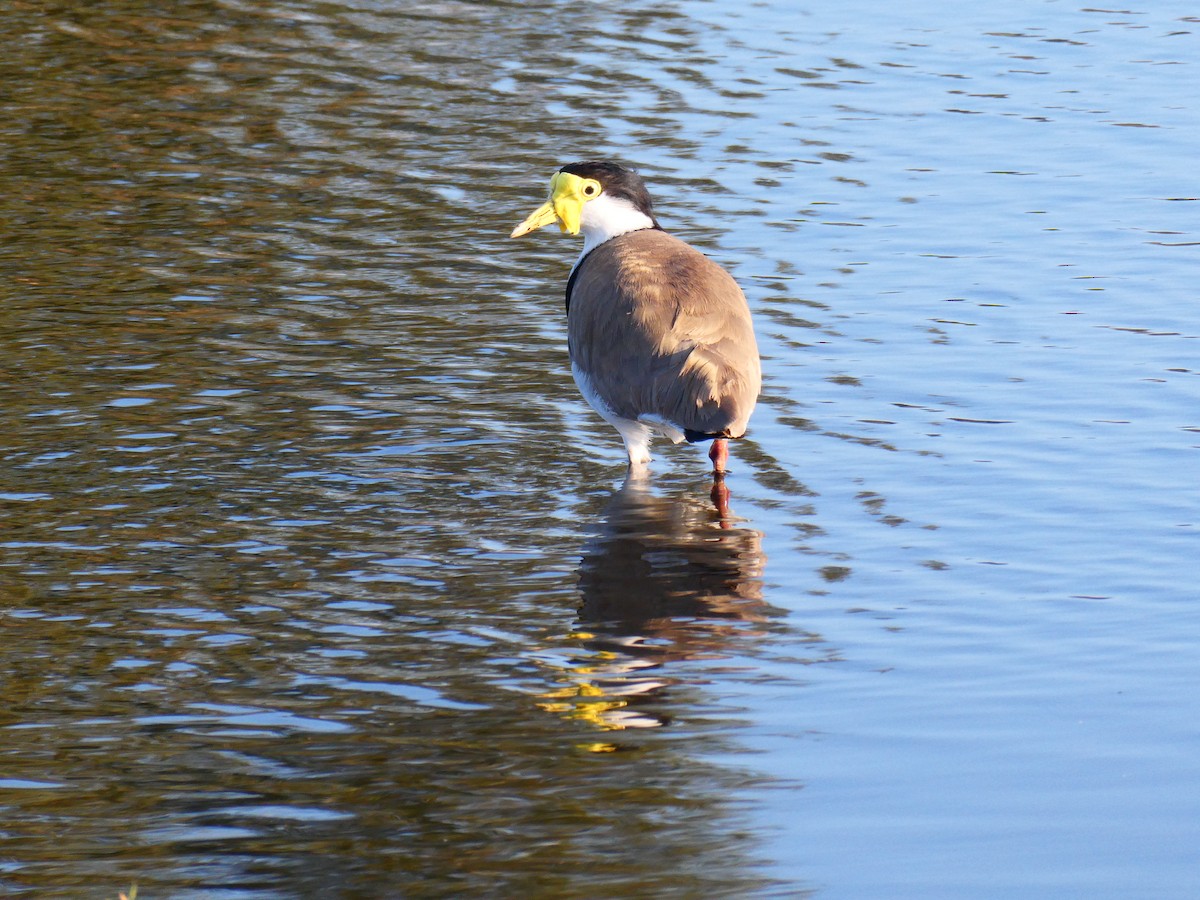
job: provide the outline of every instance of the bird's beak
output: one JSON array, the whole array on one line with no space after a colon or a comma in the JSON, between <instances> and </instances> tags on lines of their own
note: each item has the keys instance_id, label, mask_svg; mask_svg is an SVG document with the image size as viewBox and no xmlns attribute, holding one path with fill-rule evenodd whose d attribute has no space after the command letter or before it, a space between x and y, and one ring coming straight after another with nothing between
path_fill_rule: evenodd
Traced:
<instances>
[{"instance_id":1,"label":"bird's beak","mask_svg":"<svg viewBox=\"0 0 1200 900\"><path fill-rule=\"evenodd\" d=\"M576 175L559 172L552 177L550 199L531 214L513 230L510 237L515 238L523 236L558 221L562 233L579 234L583 206L586 201L582 191L583 179Z\"/></svg>"},{"instance_id":2,"label":"bird's beak","mask_svg":"<svg viewBox=\"0 0 1200 900\"><path fill-rule=\"evenodd\" d=\"M512 231L509 238L518 238L540 229L557 221L557 217L552 200L548 201L532 213Z\"/></svg>"}]
</instances>

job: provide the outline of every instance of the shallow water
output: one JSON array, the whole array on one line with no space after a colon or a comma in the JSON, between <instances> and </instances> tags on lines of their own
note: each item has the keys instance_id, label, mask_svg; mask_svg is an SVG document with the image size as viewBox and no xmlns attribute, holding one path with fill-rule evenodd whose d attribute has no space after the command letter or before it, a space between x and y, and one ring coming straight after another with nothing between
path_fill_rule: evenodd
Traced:
<instances>
[{"instance_id":1,"label":"shallow water","mask_svg":"<svg viewBox=\"0 0 1200 900\"><path fill-rule=\"evenodd\" d=\"M1181 2L1108 10L1029 0L994 10L856 0L829 8L782 3L566 4L186 2L171 7L117 0L93 9L18 3L4 19L3 345L0 579L5 605L1 887L7 895L111 897L134 881L145 897L521 896L1190 897L1200 873L1196 583L1200 368L1195 176L1197 17ZM664 226L705 249L739 277L756 313L766 384L750 438L733 449L734 527L719 527L697 448L660 448L651 484L622 486L621 444L578 398L566 365L560 289L578 246L552 234L507 241L560 162L604 154L635 162L650 182Z\"/></svg>"}]
</instances>

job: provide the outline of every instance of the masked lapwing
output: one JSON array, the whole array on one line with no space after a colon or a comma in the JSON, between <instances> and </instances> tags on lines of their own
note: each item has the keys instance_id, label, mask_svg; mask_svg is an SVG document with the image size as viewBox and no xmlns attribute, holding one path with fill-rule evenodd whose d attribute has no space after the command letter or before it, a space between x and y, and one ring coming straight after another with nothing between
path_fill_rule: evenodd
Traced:
<instances>
[{"instance_id":1,"label":"masked lapwing","mask_svg":"<svg viewBox=\"0 0 1200 900\"><path fill-rule=\"evenodd\" d=\"M583 251L570 273L566 289L568 347L574 379L586 400L623 437L631 469L640 469L650 461L649 441L656 433L676 443L713 441L709 454L716 475L724 475L728 452L725 439L743 437L761 386L761 366L746 296L727 271L699 251L662 230L654 216L651 199L642 179L635 172L607 160L564 165L551 179L549 199L511 232L514 239L556 222L563 233L584 235Z\"/></svg>"}]
</instances>

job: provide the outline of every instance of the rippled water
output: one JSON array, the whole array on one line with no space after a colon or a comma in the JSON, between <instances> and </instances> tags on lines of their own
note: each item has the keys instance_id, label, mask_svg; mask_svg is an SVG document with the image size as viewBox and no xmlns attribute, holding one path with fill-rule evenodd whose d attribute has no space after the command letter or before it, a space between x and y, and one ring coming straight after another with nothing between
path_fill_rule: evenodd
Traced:
<instances>
[{"instance_id":1,"label":"rippled water","mask_svg":"<svg viewBox=\"0 0 1200 900\"><path fill-rule=\"evenodd\" d=\"M3 593L0 891L8 895L112 897L136 881L141 897L452 896L1191 897L1199 875L1197 484L1200 416L1195 74L1200 17L1182 1L1108 9L1029 0L994 8L853 0L833 6L689 0L670 4L349 3L109 0L99 5L14 3L4 18L0 338L3 342L0 583ZM749 439L733 449L733 527L721 528L707 500L706 459L694 448L661 448L652 484L624 486L621 443L578 399L566 365L560 289L578 246L555 235L507 241L560 162L605 154L630 161L651 181L663 223L735 272L756 313L767 386Z\"/></svg>"}]
</instances>

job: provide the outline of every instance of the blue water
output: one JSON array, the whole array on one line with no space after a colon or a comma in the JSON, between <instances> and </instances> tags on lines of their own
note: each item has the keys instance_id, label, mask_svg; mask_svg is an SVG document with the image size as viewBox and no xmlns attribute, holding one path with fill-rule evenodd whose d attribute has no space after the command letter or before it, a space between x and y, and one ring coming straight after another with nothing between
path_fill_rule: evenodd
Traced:
<instances>
[{"instance_id":1,"label":"blue water","mask_svg":"<svg viewBox=\"0 0 1200 900\"><path fill-rule=\"evenodd\" d=\"M702 82L669 67L656 73L687 109L665 120L698 140L686 160L651 151L646 164L717 182L724 189L663 213L668 227L718 230L716 255L735 269L757 307L768 381L753 441L815 496L789 502L744 467L733 483L743 511L765 535L769 603L788 609L790 626L818 634L837 658L802 668L784 646L765 681L730 691L725 701L754 723L741 738L758 751L754 766L799 786L756 794L753 817L772 827L771 871L828 897L1192 896L1200 876L1200 746L1197 477L1200 472L1200 246L1193 150L1200 124L1193 96L1200 23L1183 3L1120 12L1032 1L997 8L851 3L798 11L793 4L686 4L704 23ZM614 151L638 133L615 124Z\"/></svg>"}]
</instances>

